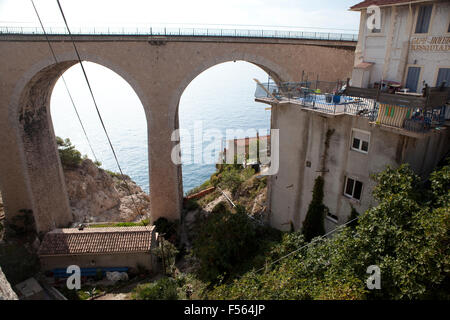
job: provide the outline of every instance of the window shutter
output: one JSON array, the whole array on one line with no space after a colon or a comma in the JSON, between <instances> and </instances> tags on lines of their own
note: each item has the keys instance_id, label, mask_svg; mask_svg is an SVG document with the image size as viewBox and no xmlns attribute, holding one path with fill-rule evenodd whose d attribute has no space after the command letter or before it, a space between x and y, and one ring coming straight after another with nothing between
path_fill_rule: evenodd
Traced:
<instances>
[{"instance_id":1,"label":"window shutter","mask_svg":"<svg viewBox=\"0 0 450 320\"><path fill-rule=\"evenodd\" d=\"M446 81L446 85L444 86L449 87L450 85L450 68L440 68L438 74L437 80L436 82L436 86L440 86L443 81Z\"/></svg>"},{"instance_id":2,"label":"window shutter","mask_svg":"<svg viewBox=\"0 0 450 320\"><path fill-rule=\"evenodd\" d=\"M429 25L433 6L431 5L424 5L426 6L421 6L419 9L417 20L415 33L428 33Z\"/></svg>"},{"instance_id":3,"label":"window shutter","mask_svg":"<svg viewBox=\"0 0 450 320\"><path fill-rule=\"evenodd\" d=\"M411 92L417 92L418 83L420 72L420 67L409 67L406 81L405 87L409 88Z\"/></svg>"}]
</instances>

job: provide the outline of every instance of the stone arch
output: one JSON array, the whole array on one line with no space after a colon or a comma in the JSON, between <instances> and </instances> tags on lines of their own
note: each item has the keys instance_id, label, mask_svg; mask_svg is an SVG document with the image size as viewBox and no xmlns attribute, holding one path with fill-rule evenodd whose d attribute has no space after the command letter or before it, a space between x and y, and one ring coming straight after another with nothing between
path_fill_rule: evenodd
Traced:
<instances>
[{"instance_id":1,"label":"stone arch","mask_svg":"<svg viewBox=\"0 0 450 320\"><path fill-rule=\"evenodd\" d=\"M17 84L10 105L8 117L12 124L16 124L20 155L25 171L24 175L30 208L33 212L37 232L45 232L57 227L67 226L72 220L72 216L68 199L62 168L58 154L50 111L50 99L56 82L67 69L79 62L73 59L73 54L57 55L58 63L53 63L50 58L33 65ZM99 57L83 54L83 61L94 62L107 68L119 75L132 87L143 105L148 104L146 97L138 84L131 76L113 64ZM149 108L144 108L148 128L152 117Z\"/></svg>"},{"instance_id":2,"label":"stone arch","mask_svg":"<svg viewBox=\"0 0 450 320\"><path fill-rule=\"evenodd\" d=\"M176 105L176 109L170 113L174 118L172 120L174 124L174 129L179 129L179 102L183 93L189 84L202 73L220 64L228 62L239 61L250 63L257 66L271 76L271 77L277 84L292 79L290 73L280 65L260 55L256 55L234 51L232 53L206 60L204 60L194 68L185 74L185 77L180 82L175 94L172 97L177 101L171 101L170 106ZM177 166L177 174L178 190L180 197L182 202L183 194L182 166L181 164Z\"/></svg>"},{"instance_id":3,"label":"stone arch","mask_svg":"<svg viewBox=\"0 0 450 320\"><path fill-rule=\"evenodd\" d=\"M270 75L275 82L278 83L291 80L293 75L281 65L261 55L257 55L235 51L232 52L221 56L216 56L209 59L203 60L185 74L179 83L172 97L171 106L176 106L177 110L171 110L171 114L174 116L178 114L178 104L182 94L189 84L199 75L203 72L213 67L222 63L236 61L244 61L256 65Z\"/></svg>"}]
</instances>

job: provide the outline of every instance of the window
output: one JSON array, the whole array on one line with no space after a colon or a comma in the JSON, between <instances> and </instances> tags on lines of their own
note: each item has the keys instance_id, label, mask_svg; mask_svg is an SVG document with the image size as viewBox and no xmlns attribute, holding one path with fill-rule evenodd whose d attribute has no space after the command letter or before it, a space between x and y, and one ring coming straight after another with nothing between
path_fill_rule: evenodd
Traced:
<instances>
[{"instance_id":1,"label":"window","mask_svg":"<svg viewBox=\"0 0 450 320\"><path fill-rule=\"evenodd\" d=\"M359 151L364 153L368 153L370 137L370 133L368 132L363 131L355 129L353 129L352 132L352 143L351 147L353 151L354 150Z\"/></svg>"},{"instance_id":2,"label":"window","mask_svg":"<svg viewBox=\"0 0 450 320\"><path fill-rule=\"evenodd\" d=\"M446 85L446 87L450 86L450 68L439 68L436 84L436 86L440 86L442 83L442 82L446 81L445 87Z\"/></svg>"},{"instance_id":3,"label":"window","mask_svg":"<svg viewBox=\"0 0 450 320\"><path fill-rule=\"evenodd\" d=\"M431 16L433 5L425 5L420 7L419 8L417 19L415 33L428 33Z\"/></svg>"},{"instance_id":4,"label":"window","mask_svg":"<svg viewBox=\"0 0 450 320\"><path fill-rule=\"evenodd\" d=\"M327 214L326 216L332 220L334 222L338 222L338 217L330 212L328 211L327 210Z\"/></svg>"},{"instance_id":5,"label":"window","mask_svg":"<svg viewBox=\"0 0 450 320\"><path fill-rule=\"evenodd\" d=\"M362 191L362 182L359 181L355 179L347 177L345 185L344 194L345 195L354 199L360 200Z\"/></svg>"},{"instance_id":6,"label":"window","mask_svg":"<svg viewBox=\"0 0 450 320\"><path fill-rule=\"evenodd\" d=\"M407 88L412 92L417 92L418 85L420 73L420 67L410 66L408 69L408 71L405 86Z\"/></svg>"},{"instance_id":7,"label":"window","mask_svg":"<svg viewBox=\"0 0 450 320\"><path fill-rule=\"evenodd\" d=\"M371 33L381 33L381 29L375 28L375 26L372 30L371 28Z\"/></svg>"}]
</instances>

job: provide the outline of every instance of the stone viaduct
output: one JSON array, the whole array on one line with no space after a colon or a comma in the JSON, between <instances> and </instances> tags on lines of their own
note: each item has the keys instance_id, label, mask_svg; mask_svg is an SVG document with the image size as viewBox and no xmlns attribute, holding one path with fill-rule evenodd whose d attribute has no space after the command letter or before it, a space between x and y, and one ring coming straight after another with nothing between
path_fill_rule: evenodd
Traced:
<instances>
[{"instance_id":1,"label":"stone viaduct","mask_svg":"<svg viewBox=\"0 0 450 320\"><path fill-rule=\"evenodd\" d=\"M127 81L138 95L145 111L148 131L148 150L151 208L152 219L163 216L169 219L180 218L183 194L181 179L181 166L171 163L171 152L175 142L171 142L171 134L178 126L178 108L181 95L190 82L203 71L219 63L240 60L252 63L262 68L276 81L299 81L303 71L313 72L327 82L350 77L353 65L356 42L348 41L268 38L177 36L157 37L130 35L75 35L75 40L82 59L102 65L114 71ZM11 220L22 209L32 209L38 232L45 232L56 227L67 226L72 219L63 173L58 155L50 111L50 99L54 85L63 72L78 62L70 38L66 35L51 35L50 40L58 60L56 65L43 35L0 34L0 188L3 198L7 220Z\"/></svg>"}]
</instances>

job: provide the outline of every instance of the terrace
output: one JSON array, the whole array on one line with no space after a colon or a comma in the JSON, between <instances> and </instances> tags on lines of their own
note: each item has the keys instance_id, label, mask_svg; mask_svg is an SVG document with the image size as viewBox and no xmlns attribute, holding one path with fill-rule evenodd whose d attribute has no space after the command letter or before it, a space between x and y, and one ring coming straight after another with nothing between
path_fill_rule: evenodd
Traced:
<instances>
[{"instance_id":1,"label":"terrace","mask_svg":"<svg viewBox=\"0 0 450 320\"><path fill-rule=\"evenodd\" d=\"M379 126L385 129L394 130L409 136L415 136L435 130L442 130L445 120L449 118L450 107L446 105L449 95L449 88L443 86L435 88L426 88L424 95L407 95L385 92L378 88L370 89L351 87L347 81L328 82L316 80L312 81L286 82L278 85L272 82L262 84L258 80L255 95L255 101L270 104L295 104L303 109L318 112L328 116L336 116L346 114L368 118L371 124Z\"/></svg>"}]
</instances>

